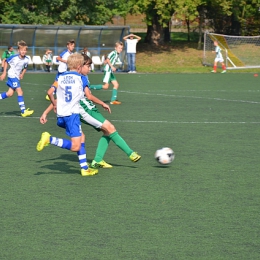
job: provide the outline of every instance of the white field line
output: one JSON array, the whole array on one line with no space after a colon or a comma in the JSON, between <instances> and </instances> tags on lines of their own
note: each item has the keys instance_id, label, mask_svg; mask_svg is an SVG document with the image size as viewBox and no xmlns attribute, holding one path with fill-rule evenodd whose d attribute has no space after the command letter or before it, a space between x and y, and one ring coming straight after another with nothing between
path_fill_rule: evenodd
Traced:
<instances>
[{"instance_id":1,"label":"white field line","mask_svg":"<svg viewBox=\"0 0 260 260\"><path fill-rule=\"evenodd\" d=\"M249 103L252 104L260 104L260 102L256 101L235 100L229 99L215 98L211 98L195 96L191 96L175 95L164 94L154 93L150 93L138 92L123 90L119 90L120 93L134 94L143 95L159 96L168 97L190 98L197 99L202 99L213 100L231 102ZM210 90L170 90L171 93L172 92L229 92L231 91L222 90L218 90L214 91ZM23 84L32 85L48 85L46 84L28 83L24 82L23 83ZM248 93L253 93L258 92L259 94L259 91L252 90L248 90L246 91L242 91ZM165 90L160 90L161 92L165 91ZM168 90L166 90L168 92L170 91Z\"/></svg>"},{"instance_id":2,"label":"white field line","mask_svg":"<svg viewBox=\"0 0 260 260\"><path fill-rule=\"evenodd\" d=\"M207 121L201 121L203 122L195 121L169 121L143 120L109 120L112 122L134 123L156 123L175 124L260 124L260 120L259 122L248 122L242 121L238 122L230 121L225 122ZM39 120L39 117L29 116L31 117L22 118L24 117L5 115L0 115L0 118L14 118L24 120L35 119ZM54 117L48 117L48 120L56 120L56 118Z\"/></svg>"},{"instance_id":3,"label":"white field line","mask_svg":"<svg viewBox=\"0 0 260 260\"><path fill-rule=\"evenodd\" d=\"M145 95L156 96L171 97L184 98L201 99L214 100L218 101L235 102L245 103L256 104L260 104L260 102L256 101L237 100L228 99L216 98L201 97L197 96L192 96L174 95L154 93L147 93L139 92L125 91L121 91L119 92L131 94Z\"/></svg>"},{"instance_id":4,"label":"white field line","mask_svg":"<svg viewBox=\"0 0 260 260\"><path fill-rule=\"evenodd\" d=\"M260 124L260 122L234 122L230 121L224 122L216 122L204 121L200 122L194 121L187 122L175 121L161 121L131 120L110 120L113 122L137 123L155 123L176 124ZM237 100L226 99L218 98L212 98L193 96L173 95L157 93L147 93L131 91L119 91L122 93L133 94L144 95L157 96L170 97L174 97L200 99L204 99L220 101L233 102L247 103L254 104L260 104L260 102L255 101ZM0 115L0 118L13 118L24 119L24 118L16 116L4 115ZM31 116L33 117L28 117L25 119L39 119L39 117L35 117ZM50 120L56 120L56 118L52 117L51 119L51 117L47 119ZM246 92L255 92L249 90ZM224 90L220 92L224 92L226 90ZM190 92L194 90L189 90ZM34 85L38 85L36 84L31 84ZM195 92L199 92L201 91L197 91Z\"/></svg>"}]
</instances>

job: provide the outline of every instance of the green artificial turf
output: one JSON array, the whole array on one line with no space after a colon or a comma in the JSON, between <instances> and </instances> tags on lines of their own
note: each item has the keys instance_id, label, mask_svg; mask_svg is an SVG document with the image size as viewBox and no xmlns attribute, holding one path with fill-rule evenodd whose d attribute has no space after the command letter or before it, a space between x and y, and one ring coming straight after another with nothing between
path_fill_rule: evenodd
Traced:
<instances>
[{"instance_id":1,"label":"green artificial turf","mask_svg":"<svg viewBox=\"0 0 260 260\"><path fill-rule=\"evenodd\" d=\"M81 177L77 154L50 145L41 152L36 152L36 145L43 131L48 131L54 136L66 138L65 131L56 125L55 114L51 113L47 124L42 125L38 122L40 116L49 103L45 99L46 91L54 80L55 74L27 73L21 83L24 93L26 107L36 110L31 118L20 118L16 95L11 98L0 101L0 139L1 159L0 204L1 214L0 259L13 260L48 259L133 260L149 260L196 259L200 260L237 259L260 259L260 224L259 220L260 208L259 149L260 145L259 94L259 78L250 73L204 74L119 74L115 75L120 83L118 98L123 104L119 106L111 106L112 114L99 109L116 127L118 131L131 148L142 155L142 159L137 163L132 163L123 152L111 143L104 159L115 167L111 169L100 169L98 175L89 177ZM96 147L101 134L83 124L83 130L86 136L87 156L90 162L94 157ZM159 165L154 158L155 150L165 146L172 148L176 156L172 164L165 166ZM94 95L107 102L111 99L111 88L107 90L93 91ZM102 80L102 74L89 74L91 84L99 84ZM8 90L4 82L0 82L0 92Z\"/></svg>"}]
</instances>

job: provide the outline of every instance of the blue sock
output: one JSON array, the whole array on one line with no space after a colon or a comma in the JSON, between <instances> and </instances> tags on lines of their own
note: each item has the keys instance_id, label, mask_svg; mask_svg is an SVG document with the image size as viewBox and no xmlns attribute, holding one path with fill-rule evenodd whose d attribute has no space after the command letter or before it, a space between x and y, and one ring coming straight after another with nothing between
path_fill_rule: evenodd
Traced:
<instances>
[{"instance_id":1,"label":"blue sock","mask_svg":"<svg viewBox=\"0 0 260 260\"><path fill-rule=\"evenodd\" d=\"M21 112L24 113L25 107L23 96L17 96L17 100L20 107Z\"/></svg>"},{"instance_id":2,"label":"blue sock","mask_svg":"<svg viewBox=\"0 0 260 260\"><path fill-rule=\"evenodd\" d=\"M9 97L8 96L7 97L6 92L4 92L0 94L0 99L4 99Z\"/></svg>"},{"instance_id":3,"label":"blue sock","mask_svg":"<svg viewBox=\"0 0 260 260\"><path fill-rule=\"evenodd\" d=\"M51 135L50 139L50 143L54 145L64 149L71 150L72 143L70 140L54 137L52 137Z\"/></svg>"},{"instance_id":4,"label":"blue sock","mask_svg":"<svg viewBox=\"0 0 260 260\"><path fill-rule=\"evenodd\" d=\"M81 143L81 147L79 151L77 153L79 160L80 166L81 168L86 170L88 169L87 162L86 153L85 144L83 143Z\"/></svg>"}]
</instances>

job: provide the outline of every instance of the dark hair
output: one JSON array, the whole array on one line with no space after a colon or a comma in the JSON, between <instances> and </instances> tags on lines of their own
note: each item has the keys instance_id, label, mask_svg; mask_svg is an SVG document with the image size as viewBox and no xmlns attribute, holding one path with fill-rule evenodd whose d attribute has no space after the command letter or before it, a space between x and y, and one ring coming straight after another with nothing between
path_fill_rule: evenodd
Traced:
<instances>
[{"instance_id":1,"label":"dark hair","mask_svg":"<svg viewBox=\"0 0 260 260\"><path fill-rule=\"evenodd\" d=\"M8 46L8 50L9 50L14 47L12 46Z\"/></svg>"},{"instance_id":2,"label":"dark hair","mask_svg":"<svg viewBox=\"0 0 260 260\"><path fill-rule=\"evenodd\" d=\"M74 44L75 44L75 40L73 39L72 39L68 41L67 44L67 45Z\"/></svg>"},{"instance_id":3,"label":"dark hair","mask_svg":"<svg viewBox=\"0 0 260 260\"><path fill-rule=\"evenodd\" d=\"M92 63L92 59L88 56L86 54L82 54L83 58L84 58L84 62L83 65L91 65Z\"/></svg>"}]
</instances>

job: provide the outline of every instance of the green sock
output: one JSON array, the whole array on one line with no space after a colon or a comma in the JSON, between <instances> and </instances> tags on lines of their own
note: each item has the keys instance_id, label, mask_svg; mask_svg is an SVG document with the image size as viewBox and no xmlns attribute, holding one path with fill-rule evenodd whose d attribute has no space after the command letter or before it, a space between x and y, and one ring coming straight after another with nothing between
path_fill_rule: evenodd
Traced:
<instances>
[{"instance_id":1,"label":"green sock","mask_svg":"<svg viewBox=\"0 0 260 260\"><path fill-rule=\"evenodd\" d=\"M92 89L99 90L103 88L103 85L90 85L90 89Z\"/></svg>"},{"instance_id":2,"label":"green sock","mask_svg":"<svg viewBox=\"0 0 260 260\"><path fill-rule=\"evenodd\" d=\"M112 92L111 101L115 101L117 98L117 89L113 88Z\"/></svg>"},{"instance_id":3,"label":"green sock","mask_svg":"<svg viewBox=\"0 0 260 260\"><path fill-rule=\"evenodd\" d=\"M96 153L94 159L97 163L98 162L102 161L106 152L110 141L110 137L109 136L105 136L103 135L100 139L98 143L97 150L96 148Z\"/></svg>"},{"instance_id":4,"label":"green sock","mask_svg":"<svg viewBox=\"0 0 260 260\"><path fill-rule=\"evenodd\" d=\"M112 141L123 151L129 156L131 155L133 151L128 145L125 141L119 134L117 131L113 133L109 136Z\"/></svg>"}]
</instances>

